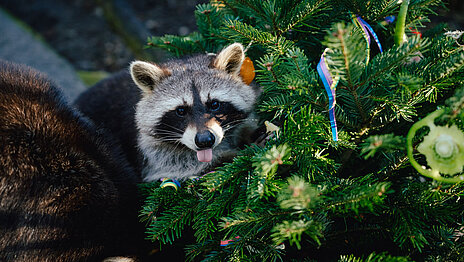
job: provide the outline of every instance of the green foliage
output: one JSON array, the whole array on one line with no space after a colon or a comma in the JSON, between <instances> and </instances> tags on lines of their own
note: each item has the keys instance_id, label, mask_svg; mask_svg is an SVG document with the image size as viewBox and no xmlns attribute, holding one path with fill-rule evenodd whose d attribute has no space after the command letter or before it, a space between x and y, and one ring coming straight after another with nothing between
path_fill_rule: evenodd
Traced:
<instances>
[{"instance_id":1,"label":"green foliage","mask_svg":"<svg viewBox=\"0 0 464 262\"><path fill-rule=\"evenodd\" d=\"M396 0L365 1L361 0L213 0L197 7L195 14L199 30L188 36L151 37L147 45L162 47L179 56L199 52L216 52L230 43L239 42L248 47L247 56L253 60L256 68L256 81L264 91L255 109L260 117L279 126L280 130L266 141L264 146L253 145L244 149L230 162L207 174L198 174L200 178L183 181L181 189L159 188L159 182L142 186L147 198L140 217L147 223L147 238L165 245L175 242L184 244L187 260L220 261L238 261L319 260L318 254L329 254L331 261L456 261L464 252L462 200L464 184L443 184L421 177L408 162L405 137L413 122L423 118L438 107L446 108L445 122L463 128L464 86L464 48L442 33L443 26L424 33L422 39L411 30L422 30L429 18L443 3L438 0L410 0L404 26L406 41L399 44L394 43L395 24L384 23L385 16L398 15L401 3ZM339 142L332 141L328 112L328 97L316 69L317 62L327 47L326 58L330 74L341 79L336 90L335 112L339 131ZM352 14L359 15L371 25L382 43L384 53L379 53L373 42L368 52L362 30L352 24ZM186 228L191 228L196 242L183 243ZM219 246L220 240L233 240L226 246Z\"/></svg>"},{"instance_id":2,"label":"green foliage","mask_svg":"<svg viewBox=\"0 0 464 262\"><path fill-rule=\"evenodd\" d=\"M364 259L362 258L356 257L352 255L348 256L341 256L341 258L337 261L340 262L407 262L411 261L411 260L405 257L397 257L391 256L385 253L378 254L374 253L372 253Z\"/></svg>"},{"instance_id":3,"label":"green foliage","mask_svg":"<svg viewBox=\"0 0 464 262\"><path fill-rule=\"evenodd\" d=\"M367 159L374 156L378 152L382 152L386 154L392 151L400 149L405 149L405 142L406 142L404 138L399 136L395 136L392 134L387 134L383 135L377 135L368 137L362 145L361 155L364 155L364 158Z\"/></svg>"}]
</instances>

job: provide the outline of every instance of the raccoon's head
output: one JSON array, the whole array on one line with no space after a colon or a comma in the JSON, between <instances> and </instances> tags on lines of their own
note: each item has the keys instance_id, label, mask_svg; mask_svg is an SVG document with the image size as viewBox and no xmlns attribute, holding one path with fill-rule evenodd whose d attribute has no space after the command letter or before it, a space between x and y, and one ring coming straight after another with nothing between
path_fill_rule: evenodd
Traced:
<instances>
[{"instance_id":1,"label":"raccoon's head","mask_svg":"<svg viewBox=\"0 0 464 262\"><path fill-rule=\"evenodd\" d=\"M225 48L216 56L203 55L180 60L175 60L159 66L155 64L139 61L133 62L130 67L131 76L136 84L142 91L142 98L137 105L136 120L140 132L139 145L144 153L162 146L177 150L186 150L197 155L198 161L209 162L215 157L219 156L231 146L234 134L233 130L242 124L251 114L257 95L256 89L243 83L240 74L240 69L245 57L242 45L235 43Z\"/></svg>"}]
</instances>

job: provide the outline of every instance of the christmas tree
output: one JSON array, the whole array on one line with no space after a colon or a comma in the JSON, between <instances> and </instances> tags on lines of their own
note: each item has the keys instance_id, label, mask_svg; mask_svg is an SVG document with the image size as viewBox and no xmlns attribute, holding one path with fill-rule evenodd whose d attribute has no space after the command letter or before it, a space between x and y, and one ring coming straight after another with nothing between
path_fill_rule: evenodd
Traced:
<instances>
[{"instance_id":1,"label":"christmas tree","mask_svg":"<svg viewBox=\"0 0 464 262\"><path fill-rule=\"evenodd\" d=\"M464 251L463 200L464 186L461 175L464 162L463 106L464 54L460 40L461 32L447 32L444 24L426 28L428 17L445 4L440 0L426 0L212 0L207 4L198 5L195 14L199 31L184 37L170 35L150 38L147 47L162 47L179 56L195 53L216 52L228 44L238 42L247 47L247 55L255 65L255 81L264 89L256 108L262 123L266 122L269 131L264 144L247 146L230 162L198 178L183 181L181 186L168 181L145 184L141 186L147 197L140 216L147 225L147 237L162 248L174 245L184 248L186 260L223 261L393 261L459 261Z\"/></svg>"}]
</instances>

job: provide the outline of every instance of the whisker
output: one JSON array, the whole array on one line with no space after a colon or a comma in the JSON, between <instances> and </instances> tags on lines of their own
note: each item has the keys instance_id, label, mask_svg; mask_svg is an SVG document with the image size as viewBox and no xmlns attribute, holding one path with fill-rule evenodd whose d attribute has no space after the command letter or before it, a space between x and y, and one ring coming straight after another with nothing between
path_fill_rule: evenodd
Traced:
<instances>
[{"instance_id":1,"label":"whisker","mask_svg":"<svg viewBox=\"0 0 464 262\"><path fill-rule=\"evenodd\" d=\"M183 130L182 130L174 126L170 125L166 123L161 122L160 125L163 125L171 128L177 131L179 131L183 133L185 131Z\"/></svg>"},{"instance_id":2,"label":"whisker","mask_svg":"<svg viewBox=\"0 0 464 262\"><path fill-rule=\"evenodd\" d=\"M184 144L180 143L182 142L178 140L175 144L175 146L173 150L177 150L178 147Z\"/></svg>"},{"instance_id":3,"label":"whisker","mask_svg":"<svg viewBox=\"0 0 464 262\"><path fill-rule=\"evenodd\" d=\"M225 124L225 126L230 125L241 123L245 122L245 120L234 120L236 121L227 122L229 123Z\"/></svg>"},{"instance_id":4,"label":"whisker","mask_svg":"<svg viewBox=\"0 0 464 262\"><path fill-rule=\"evenodd\" d=\"M175 139L170 140L162 139L156 139L155 141L159 143L167 143L165 142L174 143L179 143L179 140Z\"/></svg>"},{"instance_id":5,"label":"whisker","mask_svg":"<svg viewBox=\"0 0 464 262\"><path fill-rule=\"evenodd\" d=\"M228 123L223 126L225 127L233 125L236 125L242 123L246 121L246 119L237 119L239 120L235 120Z\"/></svg>"},{"instance_id":6,"label":"whisker","mask_svg":"<svg viewBox=\"0 0 464 262\"><path fill-rule=\"evenodd\" d=\"M230 130L240 125L241 124L243 123L235 123L235 124L224 126L223 131L225 132Z\"/></svg>"},{"instance_id":7,"label":"whisker","mask_svg":"<svg viewBox=\"0 0 464 262\"><path fill-rule=\"evenodd\" d=\"M155 136L158 135L167 135L175 137L182 137L182 133L181 135L180 133L167 130L162 130L154 131L154 130L150 133Z\"/></svg>"},{"instance_id":8,"label":"whisker","mask_svg":"<svg viewBox=\"0 0 464 262\"><path fill-rule=\"evenodd\" d=\"M173 132L157 132L152 134L157 135L163 135L175 137L180 137L178 138L182 137L182 134L175 133Z\"/></svg>"},{"instance_id":9,"label":"whisker","mask_svg":"<svg viewBox=\"0 0 464 262\"><path fill-rule=\"evenodd\" d=\"M158 139L161 139L159 140L168 141L177 141L180 139L178 138L171 138L167 137L163 137Z\"/></svg>"}]
</instances>

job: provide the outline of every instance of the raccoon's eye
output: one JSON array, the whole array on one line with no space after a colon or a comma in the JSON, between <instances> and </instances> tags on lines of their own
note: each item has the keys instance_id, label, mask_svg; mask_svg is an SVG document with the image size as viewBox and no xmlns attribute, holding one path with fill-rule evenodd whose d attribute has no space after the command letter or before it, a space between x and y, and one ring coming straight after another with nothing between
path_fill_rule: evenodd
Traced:
<instances>
[{"instance_id":1,"label":"raccoon's eye","mask_svg":"<svg viewBox=\"0 0 464 262\"><path fill-rule=\"evenodd\" d=\"M186 112L187 111L185 107L179 106L181 107L177 107L176 110L176 114L181 117L185 116Z\"/></svg>"},{"instance_id":2,"label":"raccoon's eye","mask_svg":"<svg viewBox=\"0 0 464 262\"><path fill-rule=\"evenodd\" d=\"M219 109L220 107L220 102L216 100L213 100L211 103L210 107L212 111L215 111Z\"/></svg>"}]
</instances>

